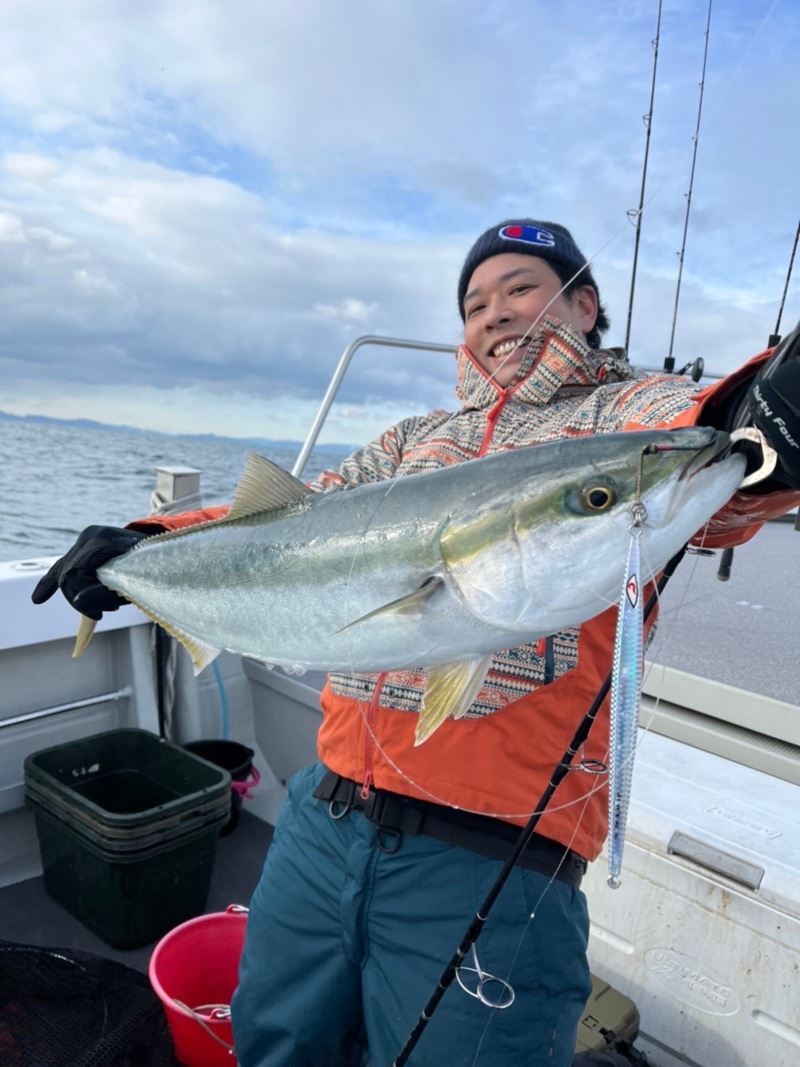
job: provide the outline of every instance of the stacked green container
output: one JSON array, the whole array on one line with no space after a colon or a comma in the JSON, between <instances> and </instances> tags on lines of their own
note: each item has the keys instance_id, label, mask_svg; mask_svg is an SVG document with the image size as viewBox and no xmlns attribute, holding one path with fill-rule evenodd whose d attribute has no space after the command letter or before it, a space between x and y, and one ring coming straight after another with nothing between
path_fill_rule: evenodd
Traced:
<instances>
[{"instance_id":1,"label":"stacked green container","mask_svg":"<svg viewBox=\"0 0 800 1067\"><path fill-rule=\"evenodd\" d=\"M44 873L44 883L48 894L97 935L115 948L139 948L156 940L173 927L202 913L205 907L220 829L230 818L230 775L223 769L147 731L133 728L109 731L32 754L24 761L26 801L34 813Z\"/></svg>"}]
</instances>

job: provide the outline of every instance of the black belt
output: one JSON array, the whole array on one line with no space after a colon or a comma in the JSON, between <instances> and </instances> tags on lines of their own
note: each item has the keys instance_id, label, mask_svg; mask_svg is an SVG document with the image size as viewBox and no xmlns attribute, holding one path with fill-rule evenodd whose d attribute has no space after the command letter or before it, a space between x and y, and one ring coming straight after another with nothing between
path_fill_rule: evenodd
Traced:
<instances>
[{"instance_id":1,"label":"black belt","mask_svg":"<svg viewBox=\"0 0 800 1067\"><path fill-rule=\"evenodd\" d=\"M386 852L393 852L399 846L402 834L424 834L442 842L505 861L520 835L521 828L495 818L434 804L383 790L370 788L368 796L362 798L362 785L328 770L313 795L319 799L328 801L332 818L341 818L351 811L358 811L377 826L379 844ZM588 862L580 855L555 841L537 834L533 834L517 862L520 867L536 870L579 888Z\"/></svg>"}]
</instances>

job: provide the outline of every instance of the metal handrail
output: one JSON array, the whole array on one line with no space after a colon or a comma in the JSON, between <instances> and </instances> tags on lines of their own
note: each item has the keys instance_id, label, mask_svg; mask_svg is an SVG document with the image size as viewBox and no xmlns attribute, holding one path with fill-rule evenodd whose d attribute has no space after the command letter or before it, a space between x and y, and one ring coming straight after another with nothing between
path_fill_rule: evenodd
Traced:
<instances>
[{"instance_id":1,"label":"metal handrail","mask_svg":"<svg viewBox=\"0 0 800 1067\"><path fill-rule=\"evenodd\" d=\"M340 359L310 430L292 469L292 474L299 477L304 469L347 370L357 350L364 345L369 345L448 353L453 353L458 346L454 344L445 345L436 343L368 335L364 335L356 339L348 345Z\"/></svg>"},{"instance_id":2,"label":"metal handrail","mask_svg":"<svg viewBox=\"0 0 800 1067\"><path fill-rule=\"evenodd\" d=\"M641 366L637 364L634 368L639 372L661 375L667 374L663 367L659 367ZM721 373L711 372L703 370L700 381L718 381L723 379L726 375ZM677 377L686 376L679 373L673 373L672 376Z\"/></svg>"},{"instance_id":3,"label":"metal handrail","mask_svg":"<svg viewBox=\"0 0 800 1067\"><path fill-rule=\"evenodd\" d=\"M7 727L14 726L67 712L95 706L104 703L130 698L133 694L133 688L129 685L117 690L92 697L81 699L10 717L0 719L0 730Z\"/></svg>"}]
</instances>

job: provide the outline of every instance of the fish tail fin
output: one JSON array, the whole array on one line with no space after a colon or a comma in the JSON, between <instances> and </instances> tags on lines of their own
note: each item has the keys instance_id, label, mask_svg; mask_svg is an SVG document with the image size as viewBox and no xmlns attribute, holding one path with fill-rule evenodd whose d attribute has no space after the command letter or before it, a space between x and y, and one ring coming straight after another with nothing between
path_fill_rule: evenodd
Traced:
<instances>
[{"instance_id":1,"label":"fish tail fin","mask_svg":"<svg viewBox=\"0 0 800 1067\"><path fill-rule=\"evenodd\" d=\"M72 654L72 658L79 658L85 651L91 639L97 624L96 620L93 620L81 614L81 617Z\"/></svg>"}]
</instances>

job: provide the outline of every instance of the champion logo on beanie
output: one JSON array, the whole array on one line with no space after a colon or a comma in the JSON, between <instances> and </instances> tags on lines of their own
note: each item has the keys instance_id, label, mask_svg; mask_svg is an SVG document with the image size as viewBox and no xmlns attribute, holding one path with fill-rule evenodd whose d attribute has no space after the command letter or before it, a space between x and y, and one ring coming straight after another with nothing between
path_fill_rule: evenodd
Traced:
<instances>
[{"instance_id":1,"label":"champion logo on beanie","mask_svg":"<svg viewBox=\"0 0 800 1067\"><path fill-rule=\"evenodd\" d=\"M560 224L524 218L506 220L490 228L477 239L467 255L462 268L458 285L459 312L464 320L464 300L472 274L483 261L493 256L505 253L527 254L544 259L555 269L563 283L579 275L582 284L591 285L597 292L597 287L586 259L576 244L570 232Z\"/></svg>"},{"instance_id":2,"label":"champion logo on beanie","mask_svg":"<svg viewBox=\"0 0 800 1067\"><path fill-rule=\"evenodd\" d=\"M554 235L549 231L538 226L525 224L514 224L501 227L497 235L503 239L527 243L541 247L554 247L556 243Z\"/></svg>"}]
</instances>

